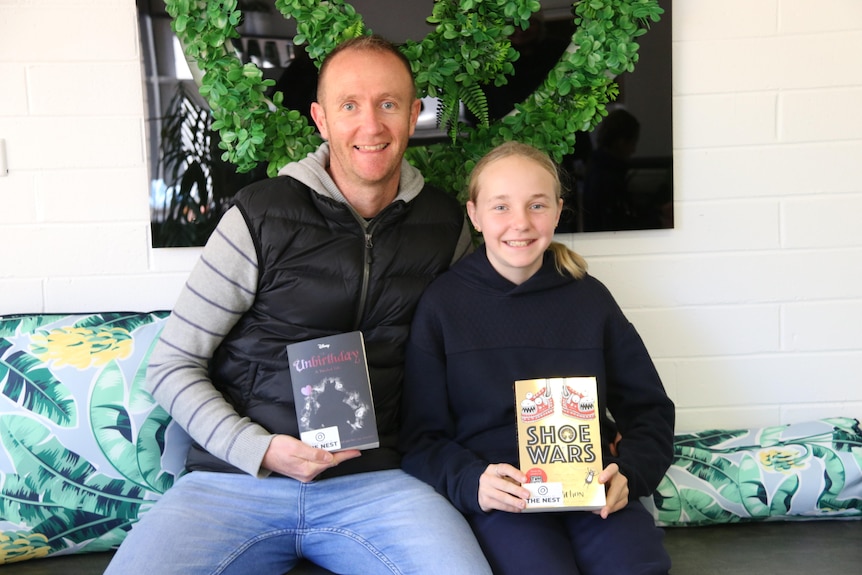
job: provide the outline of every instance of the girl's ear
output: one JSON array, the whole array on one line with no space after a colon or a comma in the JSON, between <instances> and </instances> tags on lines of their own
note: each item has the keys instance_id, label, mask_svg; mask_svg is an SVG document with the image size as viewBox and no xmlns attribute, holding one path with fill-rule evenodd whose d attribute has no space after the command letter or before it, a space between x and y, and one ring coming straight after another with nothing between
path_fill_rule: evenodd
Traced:
<instances>
[{"instance_id":1,"label":"girl's ear","mask_svg":"<svg viewBox=\"0 0 862 575\"><path fill-rule=\"evenodd\" d=\"M469 199L466 203L466 208L468 216L476 231L481 233L481 230L477 221L476 216L476 207L474 202Z\"/></svg>"}]
</instances>

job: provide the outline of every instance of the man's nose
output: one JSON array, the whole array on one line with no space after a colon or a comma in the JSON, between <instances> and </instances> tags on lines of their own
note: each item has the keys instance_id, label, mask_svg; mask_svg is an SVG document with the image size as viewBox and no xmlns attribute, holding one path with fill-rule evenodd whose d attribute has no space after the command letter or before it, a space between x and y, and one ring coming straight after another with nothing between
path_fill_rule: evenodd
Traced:
<instances>
[{"instance_id":1,"label":"man's nose","mask_svg":"<svg viewBox=\"0 0 862 575\"><path fill-rule=\"evenodd\" d=\"M370 133L375 133L381 130L383 124L381 120L380 114L378 109L372 107L363 109L360 116L360 124L362 128Z\"/></svg>"}]
</instances>

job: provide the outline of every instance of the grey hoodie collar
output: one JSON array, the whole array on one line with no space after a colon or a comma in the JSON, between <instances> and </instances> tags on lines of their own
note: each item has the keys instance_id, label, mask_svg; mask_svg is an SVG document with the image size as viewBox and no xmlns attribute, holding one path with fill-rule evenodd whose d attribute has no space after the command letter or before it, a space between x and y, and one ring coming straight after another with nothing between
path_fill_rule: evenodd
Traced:
<instances>
[{"instance_id":1,"label":"grey hoodie collar","mask_svg":"<svg viewBox=\"0 0 862 575\"><path fill-rule=\"evenodd\" d=\"M347 204L347 201L326 170L330 155L328 142L323 142L316 151L310 153L303 159L287 164L279 170L278 175L290 176L308 186L316 192L337 201ZM394 201L401 200L407 203L414 199L424 187L424 178L419 171L404 159L402 159L398 193Z\"/></svg>"}]
</instances>

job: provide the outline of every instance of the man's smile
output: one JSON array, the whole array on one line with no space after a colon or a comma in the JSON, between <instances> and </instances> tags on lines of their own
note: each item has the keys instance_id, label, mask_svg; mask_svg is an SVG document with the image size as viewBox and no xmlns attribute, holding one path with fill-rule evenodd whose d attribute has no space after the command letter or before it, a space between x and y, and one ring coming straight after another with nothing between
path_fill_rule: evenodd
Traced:
<instances>
[{"instance_id":1,"label":"man's smile","mask_svg":"<svg viewBox=\"0 0 862 575\"><path fill-rule=\"evenodd\" d=\"M360 151L379 151L384 149L388 147L389 143L382 143L384 144L368 145L355 145L354 148Z\"/></svg>"}]
</instances>

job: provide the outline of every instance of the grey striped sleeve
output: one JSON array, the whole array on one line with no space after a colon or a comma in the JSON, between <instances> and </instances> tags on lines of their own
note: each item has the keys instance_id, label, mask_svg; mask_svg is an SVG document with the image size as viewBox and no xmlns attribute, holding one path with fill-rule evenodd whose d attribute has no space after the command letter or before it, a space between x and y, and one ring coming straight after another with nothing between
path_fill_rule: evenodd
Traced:
<instances>
[{"instance_id":1,"label":"grey striped sleeve","mask_svg":"<svg viewBox=\"0 0 862 575\"><path fill-rule=\"evenodd\" d=\"M214 455L252 475L265 475L261 462L272 438L271 434L248 419L240 416L214 387L207 374L207 364L217 346L254 301L258 276L257 258L250 232L239 210L232 207L224 216L202 252L200 260L191 272L151 356L147 377L147 386L155 398L190 435L193 439Z\"/></svg>"}]
</instances>

